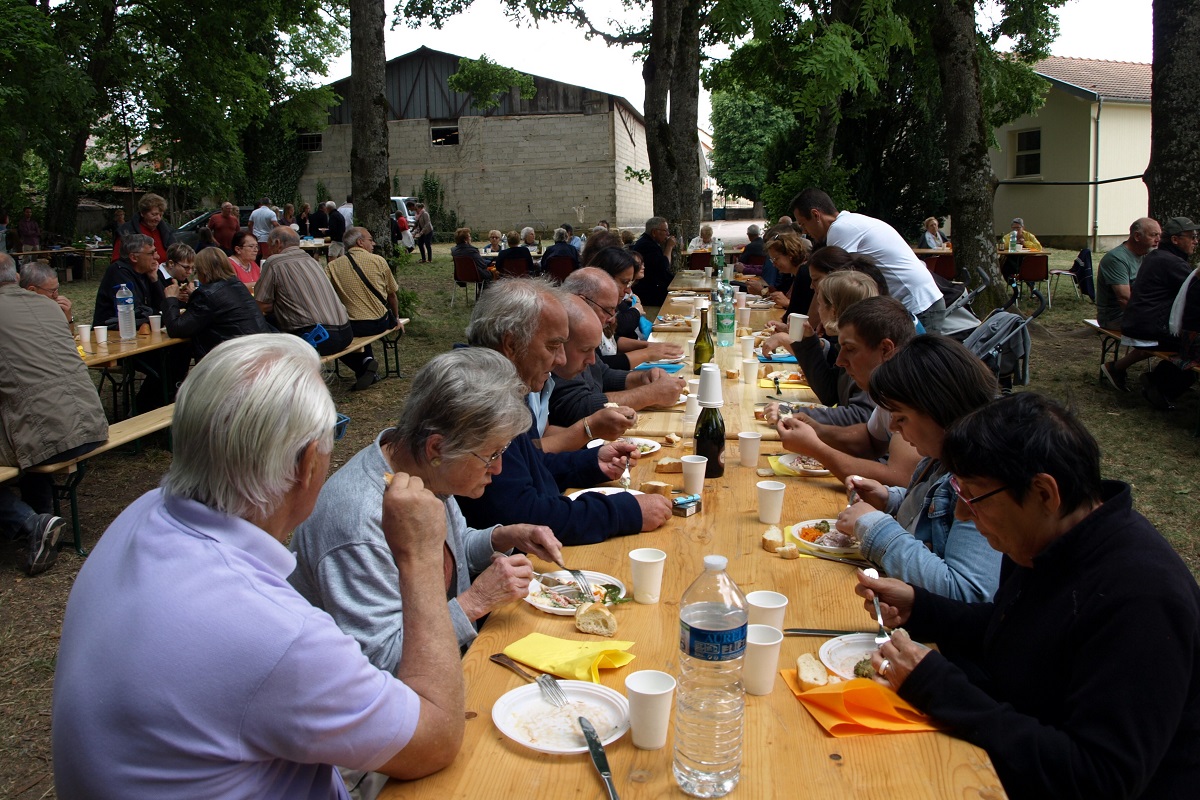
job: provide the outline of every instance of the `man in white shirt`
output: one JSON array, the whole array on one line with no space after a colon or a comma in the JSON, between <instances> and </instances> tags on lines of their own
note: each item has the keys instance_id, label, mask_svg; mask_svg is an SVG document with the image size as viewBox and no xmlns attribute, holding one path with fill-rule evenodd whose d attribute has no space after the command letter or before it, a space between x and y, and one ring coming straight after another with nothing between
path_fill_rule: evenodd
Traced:
<instances>
[{"instance_id":1,"label":"man in white shirt","mask_svg":"<svg viewBox=\"0 0 1200 800\"><path fill-rule=\"evenodd\" d=\"M259 257L260 261L273 254L268 245L268 238L272 228L279 224L277 215L271 207L269 197L263 195L249 217L249 223L251 232L259 243Z\"/></svg>"},{"instance_id":2,"label":"man in white shirt","mask_svg":"<svg viewBox=\"0 0 1200 800\"><path fill-rule=\"evenodd\" d=\"M353 210L352 195L348 194L346 197L346 202L337 209L342 215L346 222L347 229L353 226Z\"/></svg>"},{"instance_id":3,"label":"man in white shirt","mask_svg":"<svg viewBox=\"0 0 1200 800\"><path fill-rule=\"evenodd\" d=\"M850 253L862 253L871 257L886 278L890 294L905 305L929 333L941 333L946 313L945 301L930 272L896 230L883 221L860 214L837 210L831 199L824 191L808 187L793 198L790 208L807 235L815 241L824 240L826 245L840 247Z\"/></svg>"}]
</instances>

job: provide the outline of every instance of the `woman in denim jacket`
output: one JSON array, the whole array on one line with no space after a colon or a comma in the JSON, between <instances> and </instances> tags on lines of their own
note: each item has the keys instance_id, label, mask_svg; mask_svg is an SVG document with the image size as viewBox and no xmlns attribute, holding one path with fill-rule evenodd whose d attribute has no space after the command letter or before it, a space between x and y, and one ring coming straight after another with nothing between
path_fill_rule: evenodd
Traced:
<instances>
[{"instance_id":1,"label":"woman in denim jacket","mask_svg":"<svg viewBox=\"0 0 1200 800\"><path fill-rule=\"evenodd\" d=\"M837 529L860 540L862 555L890 576L924 588L936 594L967 602L989 601L997 589L1001 556L976 529L973 521L955 519L956 495L940 456L946 429L961 417L993 400L998 391L995 376L961 344L943 336L921 335L876 369L870 380L870 394L875 403L890 413L890 429L903 437L922 455L908 488L883 486L880 482L849 476L846 486L861 498L839 514Z\"/></svg>"}]
</instances>

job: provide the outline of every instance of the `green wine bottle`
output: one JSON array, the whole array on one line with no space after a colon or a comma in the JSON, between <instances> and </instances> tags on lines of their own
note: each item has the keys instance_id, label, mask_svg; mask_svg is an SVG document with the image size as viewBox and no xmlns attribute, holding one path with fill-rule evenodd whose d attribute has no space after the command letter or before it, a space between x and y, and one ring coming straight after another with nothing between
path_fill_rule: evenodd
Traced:
<instances>
[{"instance_id":1,"label":"green wine bottle","mask_svg":"<svg viewBox=\"0 0 1200 800\"><path fill-rule=\"evenodd\" d=\"M693 373L697 375L701 374L702 365L711 362L715 354L715 343L708 322L708 308L695 311L700 314L701 324L695 341L693 355Z\"/></svg>"},{"instance_id":2,"label":"green wine bottle","mask_svg":"<svg viewBox=\"0 0 1200 800\"><path fill-rule=\"evenodd\" d=\"M707 457L705 473L705 479L723 477L725 462L725 425L719 407L704 407L698 419L694 435L694 451L696 455Z\"/></svg>"}]
</instances>

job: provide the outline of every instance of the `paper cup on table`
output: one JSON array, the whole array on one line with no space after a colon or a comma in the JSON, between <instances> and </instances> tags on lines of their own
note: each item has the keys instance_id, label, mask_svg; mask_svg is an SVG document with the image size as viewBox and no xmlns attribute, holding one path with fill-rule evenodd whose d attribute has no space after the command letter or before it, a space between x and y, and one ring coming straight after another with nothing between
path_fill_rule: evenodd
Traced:
<instances>
[{"instance_id":1,"label":"paper cup on table","mask_svg":"<svg viewBox=\"0 0 1200 800\"><path fill-rule=\"evenodd\" d=\"M764 480L757 483L757 489L759 509L759 520L764 523L771 524L776 524L780 522L785 491L785 484L781 482L772 480Z\"/></svg>"},{"instance_id":2,"label":"paper cup on table","mask_svg":"<svg viewBox=\"0 0 1200 800\"><path fill-rule=\"evenodd\" d=\"M762 434L758 432L747 432L739 432L738 439L740 461L741 465L747 467L756 467L758 462L760 450Z\"/></svg>"},{"instance_id":3,"label":"paper cup on table","mask_svg":"<svg viewBox=\"0 0 1200 800\"><path fill-rule=\"evenodd\" d=\"M756 385L758 378L758 371L759 363L756 358L746 358L741 361L741 372L743 383L749 385Z\"/></svg>"},{"instance_id":4,"label":"paper cup on table","mask_svg":"<svg viewBox=\"0 0 1200 800\"><path fill-rule=\"evenodd\" d=\"M685 435L690 438L694 432L693 428L700 412L699 399L697 394L690 394L687 399L684 413Z\"/></svg>"},{"instance_id":5,"label":"paper cup on table","mask_svg":"<svg viewBox=\"0 0 1200 800\"><path fill-rule=\"evenodd\" d=\"M744 359L755 359L754 346L754 336L743 336L739 338L739 344L741 348L741 357Z\"/></svg>"},{"instance_id":6,"label":"paper cup on table","mask_svg":"<svg viewBox=\"0 0 1200 800\"><path fill-rule=\"evenodd\" d=\"M784 617L788 601L787 596L777 592L766 590L753 591L746 595L748 609L749 625L766 625L779 630L783 629Z\"/></svg>"},{"instance_id":7,"label":"paper cup on table","mask_svg":"<svg viewBox=\"0 0 1200 800\"><path fill-rule=\"evenodd\" d=\"M750 316L752 309L746 307L743 307L735 309L735 320L738 327L750 327Z\"/></svg>"},{"instance_id":8,"label":"paper cup on table","mask_svg":"<svg viewBox=\"0 0 1200 800\"><path fill-rule=\"evenodd\" d=\"M799 314L791 314L789 317L789 336L794 341L798 341L802 339L803 335L803 325L808 319L807 315Z\"/></svg>"},{"instance_id":9,"label":"paper cup on table","mask_svg":"<svg viewBox=\"0 0 1200 800\"><path fill-rule=\"evenodd\" d=\"M76 328L80 344L84 347L85 350L90 350L92 346L92 325L80 324L76 326Z\"/></svg>"},{"instance_id":10,"label":"paper cup on table","mask_svg":"<svg viewBox=\"0 0 1200 800\"><path fill-rule=\"evenodd\" d=\"M94 326L93 331L97 344L103 346L107 346L108 340L108 326Z\"/></svg>"},{"instance_id":11,"label":"paper cup on table","mask_svg":"<svg viewBox=\"0 0 1200 800\"><path fill-rule=\"evenodd\" d=\"M688 494L699 494L703 493L706 467L708 459L704 456L686 455L681 458L684 484L684 491Z\"/></svg>"},{"instance_id":12,"label":"paper cup on table","mask_svg":"<svg viewBox=\"0 0 1200 800\"><path fill-rule=\"evenodd\" d=\"M697 315L693 316L690 321L691 334L694 338L698 336L701 325L701 320L698 314L704 312L698 312Z\"/></svg>"},{"instance_id":13,"label":"paper cup on table","mask_svg":"<svg viewBox=\"0 0 1200 800\"><path fill-rule=\"evenodd\" d=\"M161 322L162 320L161 315L156 314L149 317L149 321L151 330L151 333L156 335L161 333Z\"/></svg>"},{"instance_id":14,"label":"paper cup on table","mask_svg":"<svg viewBox=\"0 0 1200 800\"><path fill-rule=\"evenodd\" d=\"M783 635L782 631L768 625L750 624L748 628L745 655L743 663L743 683L748 694L760 696L770 694L775 684Z\"/></svg>"},{"instance_id":15,"label":"paper cup on table","mask_svg":"<svg viewBox=\"0 0 1200 800\"><path fill-rule=\"evenodd\" d=\"M731 282L733 279L735 269L733 263L727 263L723 268L723 280L727 283Z\"/></svg>"},{"instance_id":16,"label":"paper cup on table","mask_svg":"<svg viewBox=\"0 0 1200 800\"><path fill-rule=\"evenodd\" d=\"M735 291L735 307L739 309L746 307L746 292L742 290Z\"/></svg>"},{"instance_id":17,"label":"paper cup on table","mask_svg":"<svg viewBox=\"0 0 1200 800\"><path fill-rule=\"evenodd\" d=\"M659 749L666 745L671 709L676 682L669 673L653 670L639 670L626 676L625 685L629 708L631 735L635 748L650 750Z\"/></svg>"},{"instance_id":18,"label":"paper cup on table","mask_svg":"<svg viewBox=\"0 0 1200 800\"><path fill-rule=\"evenodd\" d=\"M713 268L710 266L708 266L703 269L705 279L711 279L713 274Z\"/></svg>"},{"instance_id":19,"label":"paper cup on table","mask_svg":"<svg viewBox=\"0 0 1200 800\"><path fill-rule=\"evenodd\" d=\"M629 552L633 589L633 597L635 602L643 604L655 604L659 602L666 555L664 551L652 548L638 548Z\"/></svg>"},{"instance_id":20,"label":"paper cup on table","mask_svg":"<svg viewBox=\"0 0 1200 800\"><path fill-rule=\"evenodd\" d=\"M700 407L723 407L723 396L720 369L717 364L710 363L702 365L698 395Z\"/></svg>"}]
</instances>

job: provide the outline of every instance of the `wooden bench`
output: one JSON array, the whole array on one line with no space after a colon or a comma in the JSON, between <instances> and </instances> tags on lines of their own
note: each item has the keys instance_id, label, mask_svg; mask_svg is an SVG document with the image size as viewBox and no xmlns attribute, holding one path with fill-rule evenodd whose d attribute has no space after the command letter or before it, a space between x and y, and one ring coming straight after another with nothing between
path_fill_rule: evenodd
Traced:
<instances>
[{"instance_id":1,"label":"wooden bench","mask_svg":"<svg viewBox=\"0 0 1200 800\"><path fill-rule=\"evenodd\" d=\"M383 375L388 376L401 377L400 362L398 348L398 344L404 333L404 326L410 322L410 318L400 318L398 327L381 333L368 336L355 337L347 347L337 353L320 357L323 364L333 363L337 372L337 359L356 352L377 341L381 343L383 351L384 368Z\"/></svg>"},{"instance_id":2,"label":"wooden bench","mask_svg":"<svg viewBox=\"0 0 1200 800\"><path fill-rule=\"evenodd\" d=\"M1102 348L1100 362L1102 366L1106 361L1114 361L1118 359L1123 336L1120 331L1100 327L1097 319L1085 319L1084 323L1098 332L1101 338ZM1150 354L1154 357L1161 360L1171 360L1178 354L1168 351L1151 350ZM1192 366L1191 370L1200 372L1200 367Z\"/></svg>"},{"instance_id":3,"label":"wooden bench","mask_svg":"<svg viewBox=\"0 0 1200 800\"><path fill-rule=\"evenodd\" d=\"M6 466L0 466L0 484L4 483L15 478L20 474L20 470L16 467Z\"/></svg>"},{"instance_id":4,"label":"wooden bench","mask_svg":"<svg viewBox=\"0 0 1200 800\"><path fill-rule=\"evenodd\" d=\"M68 500L70 505L75 547L79 555L87 555L87 550L83 548L78 510L77 489L86 473L88 460L113 449L138 440L148 435L170 427L172 420L174 403L148 412L111 424L107 441L88 453L58 462L44 464L30 468L29 472L65 476L65 481L54 483L54 499L55 513L60 515L61 501Z\"/></svg>"}]
</instances>

